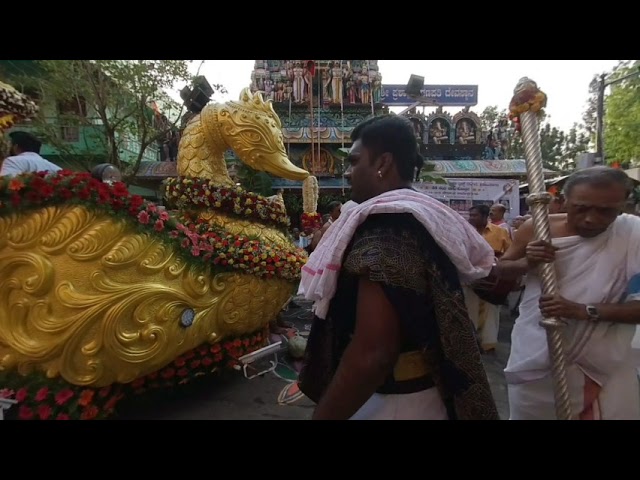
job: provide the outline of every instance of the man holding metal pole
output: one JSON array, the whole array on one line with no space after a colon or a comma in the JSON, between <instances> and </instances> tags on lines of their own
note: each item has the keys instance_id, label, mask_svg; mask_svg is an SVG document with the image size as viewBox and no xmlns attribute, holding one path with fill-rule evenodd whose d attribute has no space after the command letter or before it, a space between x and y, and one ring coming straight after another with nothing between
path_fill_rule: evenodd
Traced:
<instances>
[{"instance_id":1,"label":"man holding metal pole","mask_svg":"<svg viewBox=\"0 0 640 480\"><path fill-rule=\"evenodd\" d=\"M636 326L640 321L640 219L622 213L631 190L630 180L624 172L606 167L597 167L576 172L570 176L565 185L565 213L549 215L550 194L545 191L539 133L539 113L546 104L546 96L531 79L522 78L516 87L510 106L511 115L521 127L527 165L527 174L531 193L527 200L532 210L532 219L519 228L511 246L496 266L496 274L506 277L528 274L518 319L513 327L511 356L505 370L512 419L640 419L640 398L635 367L638 363L632 344Z\"/></svg>"},{"instance_id":2,"label":"man holding metal pole","mask_svg":"<svg viewBox=\"0 0 640 480\"><path fill-rule=\"evenodd\" d=\"M506 276L528 274L526 288L520 307L520 314L513 328L511 353L505 372L508 387L511 419L552 419L556 417L552 371L545 331L541 324L543 317L562 319L566 324L563 334L567 385L573 419L640 419L640 400L636 367L636 353L632 347L636 324L640 324L640 218L622 213L630 192L631 181L623 171L606 167L595 167L575 172L565 183L565 201L566 213L549 216L551 242L535 239L533 224L530 219L517 230L513 244L498 264L499 273ZM555 295L545 295L541 287L540 265L552 263L555 267L557 290Z\"/></svg>"}]
</instances>

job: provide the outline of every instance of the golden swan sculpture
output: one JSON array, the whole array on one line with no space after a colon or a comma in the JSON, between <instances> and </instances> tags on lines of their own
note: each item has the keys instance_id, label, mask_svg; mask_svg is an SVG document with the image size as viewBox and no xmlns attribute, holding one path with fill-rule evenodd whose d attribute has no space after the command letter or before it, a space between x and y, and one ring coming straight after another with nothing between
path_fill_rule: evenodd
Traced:
<instances>
[{"instance_id":1,"label":"golden swan sculpture","mask_svg":"<svg viewBox=\"0 0 640 480\"><path fill-rule=\"evenodd\" d=\"M139 384L177 362L176 369L201 350L203 365L206 351L216 355L216 361L236 347L260 348L264 330L291 296L306 256L286 235L287 218L284 205L244 191L229 178L223 154L229 147L250 167L292 180L305 180L310 174L289 162L284 146L280 120L269 102L245 89L237 101L208 105L186 125L179 146L177 168L179 177L166 181L166 202L177 210L174 216L129 194L121 183L110 187L79 173L63 172L53 175L39 174L0 179L0 388L33 396L35 392L25 392L18 380L37 374L56 383L58 393L75 388L80 403L81 392L104 392L118 384ZM45 380L36 381L40 393L49 386ZM97 414L86 413L85 418L96 418Z\"/></svg>"}]
</instances>

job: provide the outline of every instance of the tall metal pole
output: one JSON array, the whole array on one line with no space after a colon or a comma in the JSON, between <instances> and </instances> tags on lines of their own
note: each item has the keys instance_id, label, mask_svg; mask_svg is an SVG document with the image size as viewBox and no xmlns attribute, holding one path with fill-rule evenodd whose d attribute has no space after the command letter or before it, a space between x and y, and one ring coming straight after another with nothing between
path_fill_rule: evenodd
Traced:
<instances>
[{"instance_id":1,"label":"tall metal pole","mask_svg":"<svg viewBox=\"0 0 640 480\"><path fill-rule=\"evenodd\" d=\"M600 77L598 84L597 109L596 118L596 139L595 143L596 151L596 155L595 164L604 164L603 143L604 117L604 97L606 85L605 80L606 76L603 73Z\"/></svg>"},{"instance_id":2,"label":"tall metal pole","mask_svg":"<svg viewBox=\"0 0 640 480\"><path fill-rule=\"evenodd\" d=\"M547 209L552 197L545 189L542 157L540 143L538 112L546 105L546 95L538 89L536 83L525 77L519 81L514 91L514 96L510 104L511 114L520 118L521 130L523 139L530 195L526 199L531 208L535 239L551 243L550 223ZM546 330L553 379L557 418L561 420L571 420L572 418L566 371L566 363L562 330L565 325L559 318L544 318L541 324ZM548 262L539 266L543 295L554 295L557 291L557 283L554 266Z\"/></svg>"}]
</instances>

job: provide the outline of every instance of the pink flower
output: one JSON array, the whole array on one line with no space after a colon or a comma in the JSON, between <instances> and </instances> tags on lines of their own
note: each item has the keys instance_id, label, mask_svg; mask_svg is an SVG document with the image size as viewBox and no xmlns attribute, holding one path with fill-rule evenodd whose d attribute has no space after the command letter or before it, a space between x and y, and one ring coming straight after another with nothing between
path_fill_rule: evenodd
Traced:
<instances>
[{"instance_id":1,"label":"pink flower","mask_svg":"<svg viewBox=\"0 0 640 480\"><path fill-rule=\"evenodd\" d=\"M154 225L154 229L159 232L163 231L164 229L164 222L161 220L157 220Z\"/></svg>"},{"instance_id":2,"label":"pink flower","mask_svg":"<svg viewBox=\"0 0 640 480\"><path fill-rule=\"evenodd\" d=\"M163 210L160 214L159 216L160 220L165 221L169 220L170 216L169 216L168 212L167 212Z\"/></svg>"},{"instance_id":3,"label":"pink flower","mask_svg":"<svg viewBox=\"0 0 640 480\"><path fill-rule=\"evenodd\" d=\"M140 223L144 224L148 224L149 222L150 217L148 213L145 211L141 211L138 215L137 217Z\"/></svg>"},{"instance_id":4,"label":"pink flower","mask_svg":"<svg viewBox=\"0 0 640 480\"><path fill-rule=\"evenodd\" d=\"M153 213L154 213L158 210L157 209L156 205L152 203L148 203L147 206L147 211Z\"/></svg>"},{"instance_id":5,"label":"pink flower","mask_svg":"<svg viewBox=\"0 0 640 480\"><path fill-rule=\"evenodd\" d=\"M51 415L52 411L52 409L49 405L45 404L39 406L37 411L38 415L41 420L48 420Z\"/></svg>"},{"instance_id":6,"label":"pink flower","mask_svg":"<svg viewBox=\"0 0 640 480\"><path fill-rule=\"evenodd\" d=\"M191 251L192 255L197 256L201 255L200 254L200 248L196 246L193 246L191 249Z\"/></svg>"},{"instance_id":7,"label":"pink flower","mask_svg":"<svg viewBox=\"0 0 640 480\"><path fill-rule=\"evenodd\" d=\"M173 231L169 232L169 236L172 238L178 238L179 234L180 233L176 230L171 230Z\"/></svg>"},{"instance_id":8,"label":"pink flower","mask_svg":"<svg viewBox=\"0 0 640 480\"><path fill-rule=\"evenodd\" d=\"M35 401L40 402L44 401L47 397L49 393L49 391L48 387L44 387L40 389L39 389L35 397Z\"/></svg>"}]
</instances>

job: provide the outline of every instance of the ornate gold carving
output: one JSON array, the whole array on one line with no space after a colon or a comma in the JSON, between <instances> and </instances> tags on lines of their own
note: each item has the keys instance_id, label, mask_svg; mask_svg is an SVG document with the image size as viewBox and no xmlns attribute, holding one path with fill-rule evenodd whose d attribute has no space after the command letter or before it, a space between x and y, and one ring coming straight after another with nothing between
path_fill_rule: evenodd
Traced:
<instances>
[{"instance_id":1,"label":"ornate gold carving","mask_svg":"<svg viewBox=\"0 0 640 480\"><path fill-rule=\"evenodd\" d=\"M38 369L52 377L59 375L72 384L100 387L116 382L126 382L159 369L183 353L207 341L258 329L276 316L292 291L292 284L280 279L264 280L252 275L237 273L212 274L210 270L187 265L174 251L151 236L136 234L123 221L96 214L77 206L47 207L18 217L13 215L0 219L0 270L0 370L14 369L23 374ZM194 309L196 319L188 329L180 325L181 315L185 309Z\"/></svg>"},{"instance_id":2,"label":"ornate gold carving","mask_svg":"<svg viewBox=\"0 0 640 480\"><path fill-rule=\"evenodd\" d=\"M200 218L213 225L219 226L234 235L242 235L251 238L259 238L263 241L279 246L277 247L292 249L296 247L287 235L276 228L246 220L236 218L216 212L207 211L200 214Z\"/></svg>"},{"instance_id":3,"label":"ornate gold carving","mask_svg":"<svg viewBox=\"0 0 640 480\"><path fill-rule=\"evenodd\" d=\"M304 180L310 173L293 165L288 159L284 145L280 119L275 112L270 101L265 102L260 94L252 95L249 89L243 89L238 102L230 101L224 104L209 104L187 124L180 142L177 165L178 175L211 179L221 186L234 184L228 175L224 159L224 151L231 147L242 161L257 170L265 171L290 180Z\"/></svg>"}]
</instances>

